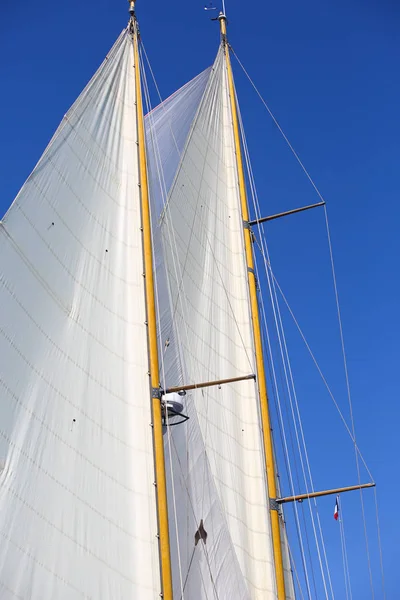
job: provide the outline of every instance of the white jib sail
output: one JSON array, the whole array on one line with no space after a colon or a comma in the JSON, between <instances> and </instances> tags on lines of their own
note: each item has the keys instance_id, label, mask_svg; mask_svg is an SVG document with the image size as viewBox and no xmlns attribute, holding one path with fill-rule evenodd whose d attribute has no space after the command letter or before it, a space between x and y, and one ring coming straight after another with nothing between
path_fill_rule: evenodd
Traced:
<instances>
[{"instance_id":1,"label":"white jib sail","mask_svg":"<svg viewBox=\"0 0 400 600\"><path fill-rule=\"evenodd\" d=\"M185 384L240 376L255 372L255 364L243 243L243 225L241 216L234 145L225 60L220 50L190 133L161 221L161 227L169 290L175 349L170 344L165 352L165 360L175 360L178 353ZM184 587L185 598L254 599L276 598L268 498L256 386L253 380L215 388L197 390L186 397L186 409L191 418L187 424L172 429L172 461L178 519L177 535L181 562L180 582L175 577L176 595L182 597L178 586ZM208 535L196 542L195 532L201 533L201 525Z\"/></svg>"},{"instance_id":2,"label":"white jib sail","mask_svg":"<svg viewBox=\"0 0 400 600\"><path fill-rule=\"evenodd\" d=\"M0 476L0 597L39 600L69 600L88 597L97 600L135 599L152 600L159 597L160 589L146 331L138 170L133 50L130 36L124 31L101 67L67 115L0 226L0 451L6 465Z\"/></svg>"}]
</instances>

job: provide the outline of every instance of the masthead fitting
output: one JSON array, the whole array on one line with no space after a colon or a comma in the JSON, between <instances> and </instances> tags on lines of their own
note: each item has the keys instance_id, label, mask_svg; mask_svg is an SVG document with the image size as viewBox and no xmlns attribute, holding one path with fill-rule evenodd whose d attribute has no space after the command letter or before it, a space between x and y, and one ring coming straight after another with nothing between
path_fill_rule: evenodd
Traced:
<instances>
[{"instance_id":1,"label":"masthead fitting","mask_svg":"<svg viewBox=\"0 0 400 600\"><path fill-rule=\"evenodd\" d=\"M227 19L225 14L222 12L221 11L218 17L218 21L220 22L220 28L222 40L223 40L225 43L227 30L226 25Z\"/></svg>"},{"instance_id":2,"label":"masthead fitting","mask_svg":"<svg viewBox=\"0 0 400 600\"><path fill-rule=\"evenodd\" d=\"M134 16L135 10L135 0L128 0L129 4L129 12L132 17Z\"/></svg>"}]
</instances>

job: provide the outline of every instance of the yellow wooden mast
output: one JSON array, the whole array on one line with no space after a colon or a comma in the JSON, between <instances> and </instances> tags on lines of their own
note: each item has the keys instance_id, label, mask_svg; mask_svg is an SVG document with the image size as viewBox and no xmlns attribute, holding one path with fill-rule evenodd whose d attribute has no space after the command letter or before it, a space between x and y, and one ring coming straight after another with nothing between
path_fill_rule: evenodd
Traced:
<instances>
[{"instance_id":1,"label":"yellow wooden mast","mask_svg":"<svg viewBox=\"0 0 400 600\"><path fill-rule=\"evenodd\" d=\"M256 369L260 403L267 480L270 499L270 514L277 593L278 600L286 600L282 550L281 541L279 507L276 502L277 492L276 477L271 428L262 344L259 313L251 236L248 224L249 216L241 146L236 98L229 49L227 41L226 18L225 14L220 14L219 19L223 46L225 55L232 117L241 206L244 229L245 253L247 265L252 324L256 358Z\"/></svg>"},{"instance_id":2,"label":"yellow wooden mast","mask_svg":"<svg viewBox=\"0 0 400 600\"><path fill-rule=\"evenodd\" d=\"M168 510L164 452L160 392L156 315L155 302L155 292L153 272L153 261L149 195L142 94L138 43L139 39L138 25L135 14L135 0L130 0L130 9L134 51L135 78L138 140L139 168L142 221L146 307L147 311L150 380L152 401L152 416L157 505L158 513L158 527L162 593L163 600L173 600L170 545L168 521Z\"/></svg>"}]
</instances>

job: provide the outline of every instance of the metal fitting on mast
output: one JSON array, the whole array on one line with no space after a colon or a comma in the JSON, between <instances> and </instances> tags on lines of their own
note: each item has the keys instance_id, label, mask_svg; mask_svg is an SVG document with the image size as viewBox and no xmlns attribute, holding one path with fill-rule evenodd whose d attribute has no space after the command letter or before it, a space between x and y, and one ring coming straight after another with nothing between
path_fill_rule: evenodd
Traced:
<instances>
[{"instance_id":1,"label":"metal fitting on mast","mask_svg":"<svg viewBox=\"0 0 400 600\"><path fill-rule=\"evenodd\" d=\"M226 24L227 20L226 15L222 12L221 11L218 17L218 21L220 22L220 27L222 42L225 44L227 40L227 33Z\"/></svg>"},{"instance_id":2,"label":"metal fitting on mast","mask_svg":"<svg viewBox=\"0 0 400 600\"><path fill-rule=\"evenodd\" d=\"M129 12L132 18L134 18L135 12L135 0L128 0L129 4Z\"/></svg>"}]
</instances>

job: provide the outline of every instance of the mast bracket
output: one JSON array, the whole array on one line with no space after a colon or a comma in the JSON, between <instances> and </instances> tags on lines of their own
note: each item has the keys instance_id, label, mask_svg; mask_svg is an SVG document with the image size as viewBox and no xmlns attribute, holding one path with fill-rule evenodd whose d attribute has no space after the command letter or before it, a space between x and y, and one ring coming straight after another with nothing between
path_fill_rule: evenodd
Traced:
<instances>
[{"instance_id":1,"label":"mast bracket","mask_svg":"<svg viewBox=\"0 0 400 600\"><path fill-rule=\"evenodd\" d=\"M156 398L160 400L161 400L162 396L164 393L163 389L160 387L156 387L158 388L153 387L152 390L152 398Z\"/></svg>"},{"instance_id":2,"label":"mast bracket","mask_svg":"<svg viewBox=\"0 0 400 600\"><path fill-rule=\"evenodd\" d=\"M269 498L269 504L270 510L273 510L278 512L279 514L280 510L280 505L276 498Z\"/></svg>"}]
</instances>

